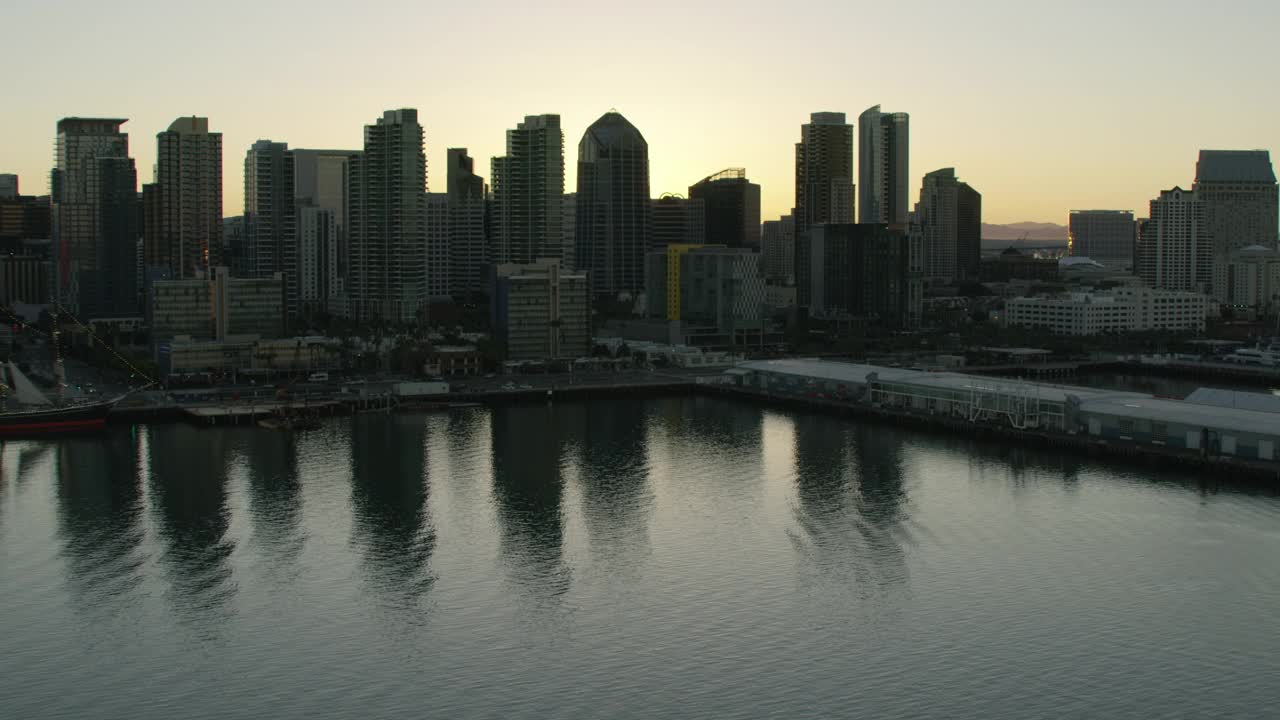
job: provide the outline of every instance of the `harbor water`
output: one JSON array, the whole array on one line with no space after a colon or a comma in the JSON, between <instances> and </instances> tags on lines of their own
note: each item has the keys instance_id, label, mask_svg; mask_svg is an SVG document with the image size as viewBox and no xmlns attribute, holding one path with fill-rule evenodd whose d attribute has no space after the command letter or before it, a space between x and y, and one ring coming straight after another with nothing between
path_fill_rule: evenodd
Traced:
<instances>
[{"instance_id":1,"label":"harbor water","mask_svg":"<svg viewBox=\"0 0 1280 720\"><path fill-rule=\"evenodd\" d=\"M331 418L313 432L164 425L113 428L103 437L4 442L0 454L0 716L8 718L671 718L854 717L1037 718L1268 717L1280 702L1280 497L1267 489L1176 473L708 397L576 402Z\"/></svg>"}]
</instances>

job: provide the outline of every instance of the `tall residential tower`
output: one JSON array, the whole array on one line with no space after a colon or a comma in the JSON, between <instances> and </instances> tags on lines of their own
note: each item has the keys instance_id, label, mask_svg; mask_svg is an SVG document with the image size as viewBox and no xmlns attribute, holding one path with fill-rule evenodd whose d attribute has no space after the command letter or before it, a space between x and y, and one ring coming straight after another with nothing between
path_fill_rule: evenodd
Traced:
<instances>
[{"instance_id":1,"label":"tall residential tower","mask_svg":"<svg viewBox=\"0 0 1280 720\"><path fill-rule=\"evenodd\" d=\"M963 281L978 281L981 253L981 195L966 183L958 180L954 168L944 168L925 175L919 199L914 212L915 222L923 239L925 281L934 284L947 284Z\"/></svg>"},{"instance_id":2,"label":"tall residential tower","mask_svg":"<svg viewBox=\"0 0 1280 720\"><path fill-rule=\"evenodd\" d=\"M909 115L902 112L890 113L880 112L880 106L876 105L863 112L859 118L858 223L906 224L909 216Z\"/></svg>"},{"instance_id":3,"label":"tall residential tower","mask_svg":"<svg viewBox=\"0 0 1280 720\"><path fill-rule=\"evenodd\" d=\"M364 152L349 159L348 198L349 271L346 287L346 313L355 320L413 321L426 301L426 165L423 130L415 109L388 110L364 131Z\"/></svg>"},{"instance_id":4,"label":"tall residential tower","mask_svg":"<svg viewBox=\"0 0 1280 720\"><path fill-rule=\"evenodd\" d=\"M827 223L850 223L854 221L854 211L853 126L847 123L845 114L834 112L817 112L811 114L811 122L801 127L801 141L796 144L795 175L795 204L794 213L797 236L815 225Z\"/></svg>"},{"instance_id":5,"label":"tall residential tower","mask_svg":"<svg viewBox=\"0 0 1280 720\"><path fill-rule=\"evenodd\" d=\"M156 137L158 146L155 183L148 192L148 218L152 221L146 229L145 266L173 279L190 278L222 263L222 135L210 131L207 117L180 117Z\"/></svg>"},{"instance_id":6,"label":"tall residential tower","mask_svg":"<svg viewBox=\"0 0 1280 720\"><path fill-rule=\"evenodd\" d=\"M564 136L560 126L560 116L553 114L528 116L513 129L507 131L506 156L493 158L491 162L494 220L491 262L526 264L543 257L561 258L562 216L561 206L564 192Z\"/></svg>"}]
</instances>

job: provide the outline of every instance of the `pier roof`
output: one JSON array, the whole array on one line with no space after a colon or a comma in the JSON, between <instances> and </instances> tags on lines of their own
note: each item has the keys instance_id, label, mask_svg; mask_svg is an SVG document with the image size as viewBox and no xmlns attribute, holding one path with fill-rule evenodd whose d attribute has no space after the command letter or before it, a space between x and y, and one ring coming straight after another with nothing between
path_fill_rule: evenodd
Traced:
<instances>
[{"instance_id":1,"label":"pier roof","mask_svg":"<svg viewBox=\"0 0 1280 720\"><path fill-rule=\"evenodd\" d=\"M1208 428L1216 431L1229 430L1262 435L1280 435L1280 414L1255 410L1214 406L1152 397L1148 398L1105 398L1083 402L1081 406L1081 412L1102 414Z\"/></svg>"}]
</instances>

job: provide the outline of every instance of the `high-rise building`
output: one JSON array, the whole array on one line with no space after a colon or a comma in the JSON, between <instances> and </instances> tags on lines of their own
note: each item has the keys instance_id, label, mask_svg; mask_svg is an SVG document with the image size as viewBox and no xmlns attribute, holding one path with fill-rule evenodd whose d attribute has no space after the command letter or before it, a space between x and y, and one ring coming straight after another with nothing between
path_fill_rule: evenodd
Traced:
<instances>
[{"instance_id":1,"label":"high-rise building","mask_svg":"<svg viewBox=\"0 0 1280 720\"><path fill-rule=\"evenodd\" d=\"M928 283L945 284L963 281L977 282L980 274L981 242L981 195L966 183L958 180L954 168L944 168L925 175L919 199L914 211L915 221L921 234L925 256L925 274Z\"/></svg>"},{"instance_id":2,"label":"high-rise building","mask_svg":"<svg viewBox=\"0 0 1280 720\"><path fill-rule=\"evenodd\" d=\"M700 200L704 203L705 223L705 242L733 247L744 247L758 251L760 247L760 186L747 180L745 168L729 168L707 177L688 188L690 201Z\"/></svg>"},{"instance_id":3,"label":"high-rise building","mask_svg":"<svg viewBox=\"0 0 1280 720\"><path fill-rule=\"evenodd\" d=\"M295 200L295 159L287 144L260 139L247 151L244 167L244 215L246 226L248 258L248 277L267 278L281 273L285 284L285 312L290 317L297 317L300 308L297 215Z\"/></svg>"},{"instance_id":4,"label":"high-rise building","mask_svg":"<svg viewBox=\"0 0 1280 720\"><path fill-rule=\"evenodd\" d=\"M223 230L222 239L224 251L224 261L233 277L249 277L249 253L246 222L243 215L224 218L222 225ZM144 186L144 198L148 193L148 186ZM142 204L146 205L145 198Z\"/></svg>"},{"instance_id":5,"label":"high-rise building","mask_svg":"<svg viewBox=\"0 0 1280 720\"><path fill-rule=\"evenodd\" d=\"M801 304L816 316L846 315L865 318L883 327L905 329L918 327L923 304L922 248L905 226L889 226L881 224L828 224L810 230L797 241L808 266L803 273L797 266L798 292L807 300Z\"/></svg>"},{"instance_id":6,"label":"high-rise building","mask_svg":"<svg viewBox=\"0 0 1280 720\"><path fill-rule=\"evenodd\" d=\"M564 191L564 138L558 114L527 116L513 129L507 131L505 156L492 158L491 175L494 214L491 262L526 264L538 258L560 257L562 250L562 206Z\"/></svg>"},{"instance_id":7,"label":"high-rise building","mask_svg":"<svg viewBox=\"0 0 1280 720\"><path fill-rule=\"evenodd\" d=\"M490 311L493 330L508 360L532 360L583 357L591 351L591 310L588 280L585 274L563 273L556 259L547 259L531 264L495 264L490 277Z\"/></svg>"},{"instance_id":8,"label":"high-rise building","mask_svg":"<svg viewBox=\"0 0 1280 720\"><path fill-rule=\"evenodd\" d=\"M447 193L426 193L424 205L424 225L426 236L425 252L426 274L426 301L433 301L447 298L451 296L449 283L451 267L451 255L452 221L449 197Z\"/></svg>"},{"instance_id":9,"label":"high-rise building","mask_svg":"<svg viewBox=\"0 0 1280 720\"><path fill-rule=\"evenodd\" d=\"M880 106L876 105L863 112L859 118L858 223L906 224L909 216L909 114L902 112L889 113L880 111Z\"/></svg>"},{"instance_id":10,"label":"high-rise building","mask_svg":"<svg viewBox=\"0 0 1280 720\"><path fill-rule=\"evenodd\" d=\"M19 177L15 174L0 174L0 200L10 199L16 199L19 194Z\"/></svg>"},{"instance_id":11,"label":"high-rise building","mask_svg":"<svg viewBox=\"0 0 1280 720\"><path fill-rule=\"evenodd\" d=\"M667 193L651 201L651 232L650 251L657 251L673 244L703 244L706 240L705 217L705 205L703 199L687 199L675 194Z\"/></svg>"},{"instance_id":12,"label":"high-rise building","mask_svg":"<svg viewBox=\"0 0 1280 720\"><path fill-rule=\"evenodd\" d=\"M784 215L780 219L763 222L761 232L762 272L766 280L776 283L794 282L795 273L794 266L796 239L794 217L790 215Z\"/></svg>"},{"instance_id":13,"label":"high-rise building","mask_svg":"<svg viewBox=\"0 0 1280 720\"><path fill-rule=\"evenodd\" d=\"M145 264L166 273L173 279L190 278L222 263L222 134L210 131L207 117L179 117L164 131L157 135L157 161L154 187L151 191L153 205L146 214L155 222L146 228Z\"/></svg>"},{"instance_id":14,"label":"high-rise building","mask_svg":"<svg viewBox=\"0 0 1280 720\"><path fill-rule=\"evenodd\" d=\"M304 149L294 148L293 152L295 171L295 200L299 208L314 208L328 212L332 215L336 246L331 248L320 245L314 246L318 251L326 253L326 257L300 258L300 264L310 263L314 268L324 265L332 259L333 263L328 272L333 282L319 285L316 291L324 294L307 302L331 312L338 310L334 305L342 294L348 266L347 177L350 158L360 154L357 150L331 149Z\"/></svg>"},{"instance_id":15,"label":"high-rise building","mask_svg":"<svg viewBox=\"0 0 1280 720\"><path fill-rule=\"evenodd\" d=\"M1138 276L1150 287L1168 290L1179 290L1206 293L1210 290L1213 276L1213 257L1209 234L1205 226L1204 207L1196 192L1174 187L1150 202L1150 217L1142 226L1138 252Z\"/></svg>"},{"instance_id":16,"label":"high-rise building","mask_svg":"<svg viewBox=\"0 0 1280 720\"><path fill-rule=\"evenodd\" d=\"M854 223L854 201L855 193L853 161L853 126L847 123L844 113L830 112L811 113L810 123L801 126L801 142L796 144L794 213L797 236L814 226L826 223Z\"/></svg>"},{"instance_id":17,"label":"high-rise building","mask_svg":"<svg viewBox=\"0 0 1280 720\"><path fill-rule=\"evenodd\" d=\"M346 286L345 312L355 320L379 319L403 322L413 321L426 300L426 252L425 209L427 172L422 129L415 109L388 110L374 124L364 127L364 152L349 159L348 205L349 265Z\"/></svg>"},{"instance_id":18,"label":"high-rise building","mask_svg":"<svg viewBox=\"0 0 1280 720\"><path fill-rule=\"evenodd\" d=\"M1087 257L1120 274L1132 272L1136 238L1136 226L1132 211L1110 210L1072 210L1069 215L1068 234L1069 255L1079 257Z\"/></svg>"},{"instance_id":19,"label":"high-rise building","mask_svg":"<svg viewBox=\"0 0 1280 720\"><path fill-rule=\"evenodd\" d=\"M126 119L68 117L57 123L56 164L51 176L52 228L52 242L56 266L54 291L63 305L79 312L81 284L95 285L94 274L98 271L99 243L102 238L100 223L103 217L101 180L105 177L99 166L100 161L128 158L128 134L120 130Z\"/></svg>"},{"instance_id":20,"label":"high-rise building","mask_svg":"<svg viewBox=\"0 0 1280 720\"><path fill-rule=\"evenodd\" d=\"M95 272L81 275L93 282L81 284L81 318L136 317L141 311L137 266L137 246L142 233L136 169L133 158L119 158L100 158L97 163L99 195L98 239L96 245Z\"/></svg>"},{"instance_id":21,"label":"high-rise building","mask_svg":"<svg viewBox=\"0 0 1280 720\"><path fill-rule=\"evenodd\" d=\"M575 246L577 271L589 273L593 294L615 297L636 294L644 290L644 255L650 244L650 209L648 155L647 143L639 131L619 113L611 111L602 116L586 130L579 145L576 209L577 213Z\"/></svg>"},{"instance_id":22,"label":"high-rise building","mask_svg":"<svg viewBox=\"0 0 1280 720\"><path fill-rule=\"evenodd\" d=\"M1268 151L1262 150L1247 151L1201 150L1196 167L1195 196L1203 206L1205 234L1211 249L1213 264L1213 293L1218 300L1227 302L1229 294L1228 266L1232 252L1254 245L1277 247L1280 216L1280 195Z\"/></svg>"},{"instance_id":23,"label":"high-rise building","mask_svg":"<svg viewBox=\"0 0 1280 720\"><path fill-rule=\"evenodd\" d=\"M338 272L339 238L336 214L332 209L306 205L298 210L298 274L297 291L300 308L307 312L326 312L330 310L329 302L339 294L340 285Z\"/></svg>"},{"instance_id":24,"label":"high-rise building","mask_svg":"<svg viewBox=\"0 0 1280 720\"><path fill-rule=\"evenodd\" d=\"M488 223L486 188L483 178L474 172L474 160L469 157L465 148L448 148L447 189L450 221L448 292L456 298L473 297L484 291L483 267L489 262L487 253Z\"/></svg>"},{"instance_id":25,"label":"high-rise building","mask_svg":"<svg viewBox=\"0 0 1280 720\"><path fill-rule=\"evenodd\" d=\"M562 255L562 267L567 271L576 271L576 217L577 197L576 193L567 193L563 196L562 205L562 233L561 237Z\"/></svg>"}]
</instances>

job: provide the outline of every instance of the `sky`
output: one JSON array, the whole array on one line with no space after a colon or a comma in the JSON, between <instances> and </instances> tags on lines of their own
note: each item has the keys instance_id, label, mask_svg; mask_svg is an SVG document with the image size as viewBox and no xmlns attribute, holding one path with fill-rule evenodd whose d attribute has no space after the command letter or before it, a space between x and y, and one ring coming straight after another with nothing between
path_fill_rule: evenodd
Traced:
<instances>
[{"instance_id":1,"label":"sky","mask_svg":"<svg viewBox=\"0 0 1280 720\"><path fill-rule=\"evenodd\" d=\"M844 111L852 123L867 106L911 113L911 200L924 173L947 166L982 193L985 222L1065 222L1070 208L1145 209L1159 190L1192 183L1199 148L1276 149L1280 144L1280 90L1272 37L1280 24L1280 4L1269 0L1073 0L864 2L860 0L604 3L598 1L443 3L416 0L200 3L61 1L12 3L0 16L0 44L6 59L0 106L0 172L18 172L24 194L46 193L57 119L67 116L125 117L141 183L152 181L157 134L179 115L205 115L224 138L224 216L242 212L244 153L257 138L288 142L291 147L360 148L363 129L388 109L414 106L425 129L429 189L443 192L446 148L466 147L487 179L490 157L504 153L506 131L528 114L559 113L566 138L566 190L575 187L577 145L587 125L613 107L644 133L650 148L651 193L677 192L724 167L742 167L761 187L764 220L788 212L794 201L794 144L811 111Z\"/></svg>"}]
</instances>

